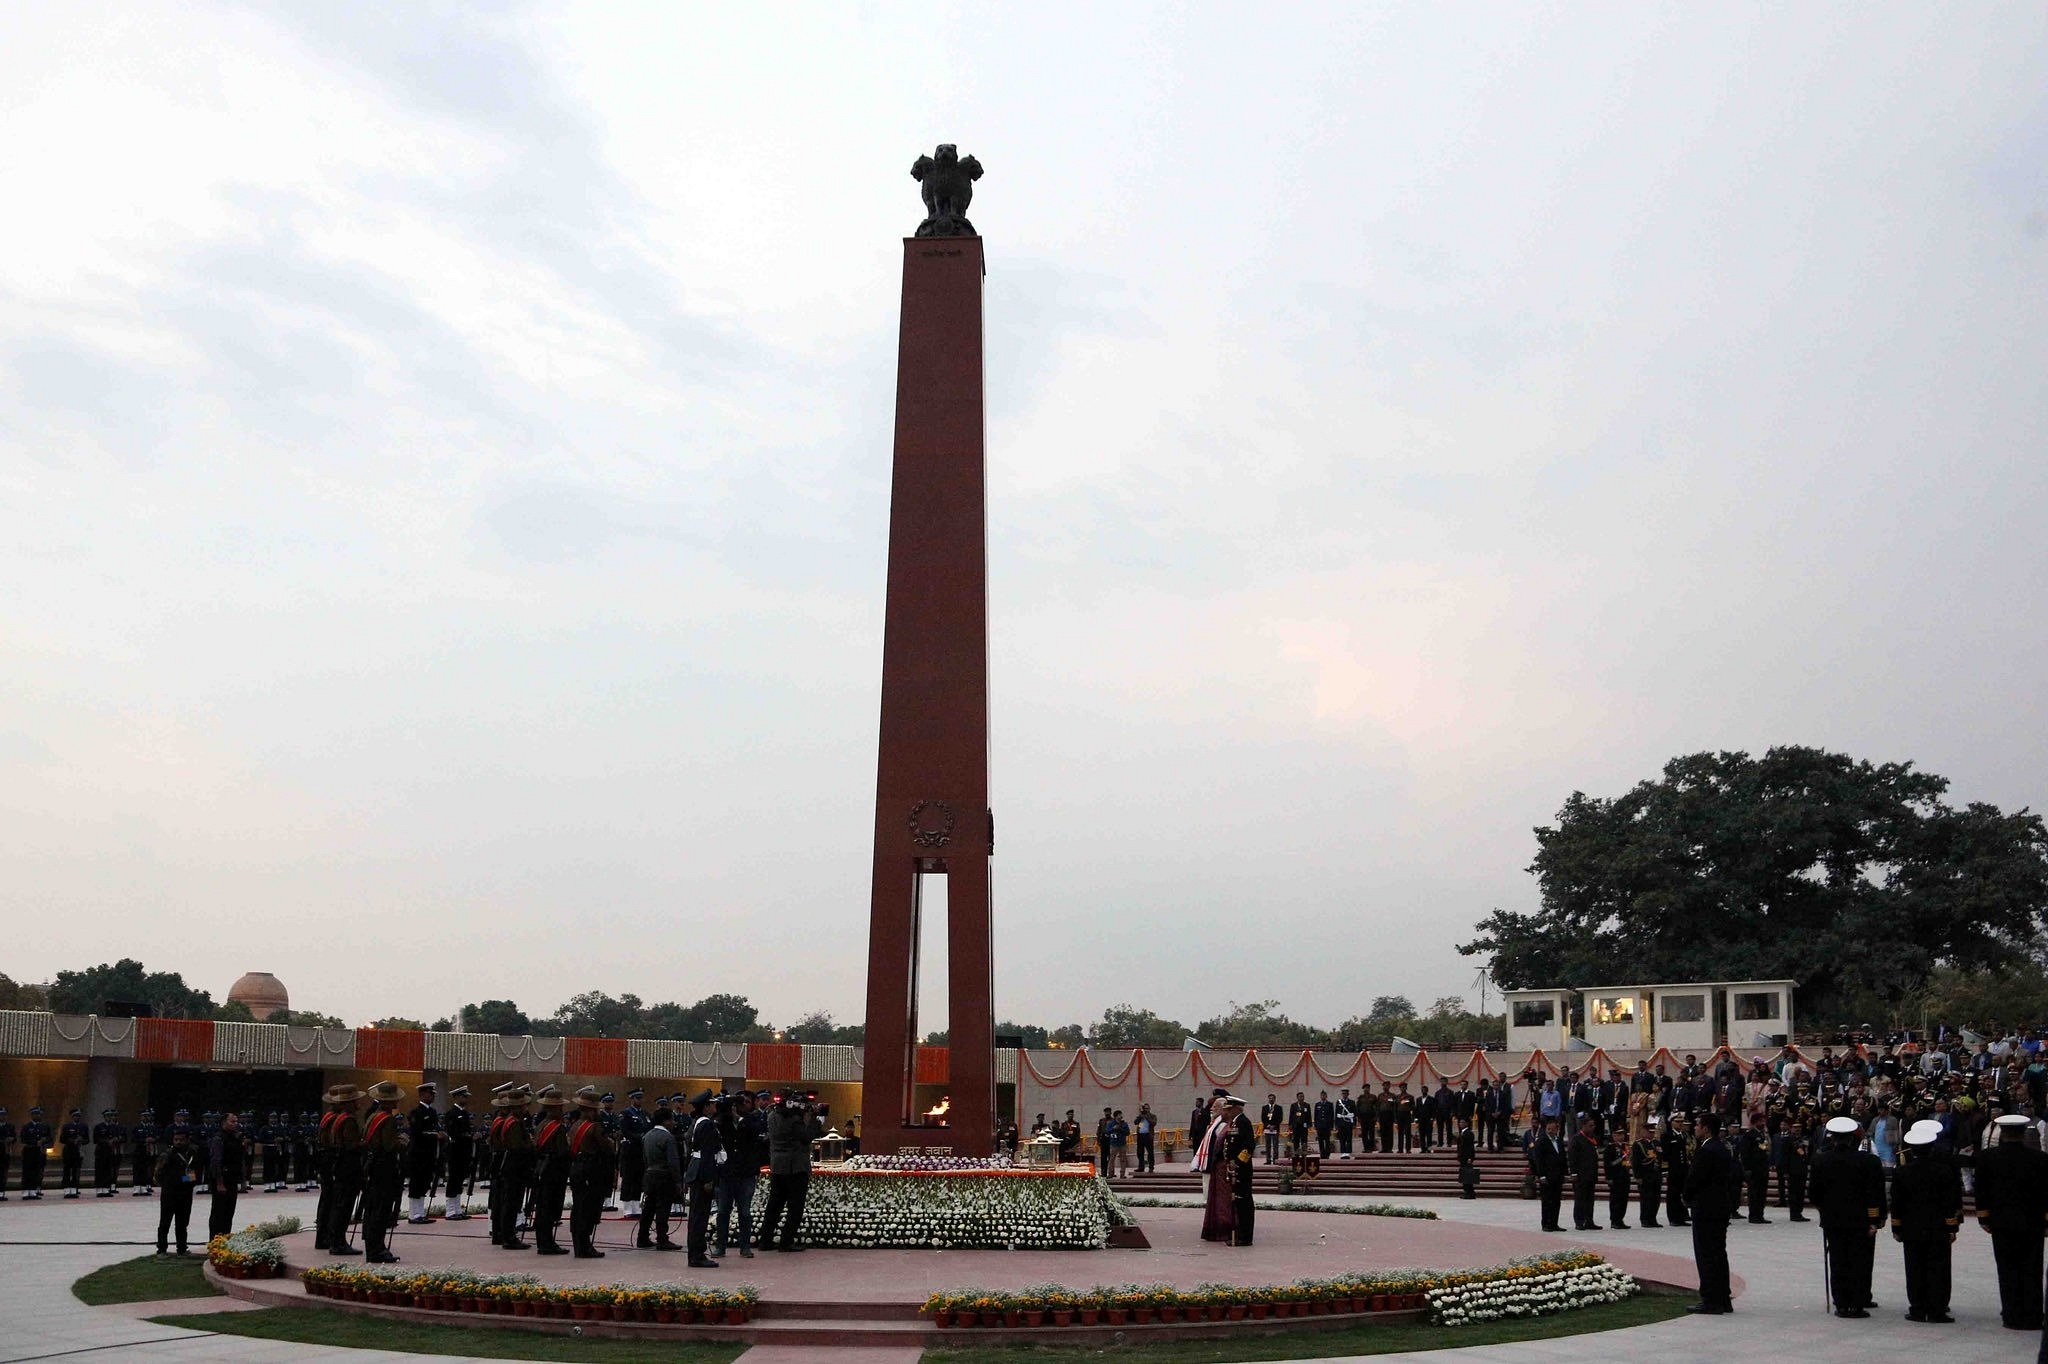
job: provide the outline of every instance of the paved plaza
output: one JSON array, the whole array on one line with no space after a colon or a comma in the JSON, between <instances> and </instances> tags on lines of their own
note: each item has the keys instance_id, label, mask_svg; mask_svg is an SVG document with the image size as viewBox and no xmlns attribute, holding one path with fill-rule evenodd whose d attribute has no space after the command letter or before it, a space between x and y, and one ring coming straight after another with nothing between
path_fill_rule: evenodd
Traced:
<instances>
[{"instance_id":1,"label":"paved plaza","mask_svg":"<svg viewBox=\"0 0 2048 1364\"><path fill-rule=\"evenodd\" d=\"M2033 1360L2039 1338L1999 1328L1988 1236L1967 1227L1956 1248L1955 1326L1939 1327L1906 1323L1899 1254L1888 1236L1880 1243L1875 1290L1883 1306L1866 1321L1841 1321L1823 1312L1818 1226L1790 1224L1779 1212L1769 1227L1736 1226L1729 1236L1734 1267L1743 1282L1734 1319L1687 1318L1599 1336L1599 1350L1668 1361L1723 1360L1761 1338L1776 1355L1812 1360L1924 1357L1980 1361ZM68 1292L72 1281L94 1268L153 1249L154 1204L125 1198L0 1205L0 1364L58 1358L267 1362L304 1361L419 1361L435 1357L268 1342L164 1328L145 1319L151 1314L230 1309L228 1299L187 1300L158 1306L86 1307ZM1515 1345L1375 1358L1436 1361L1581 1361L1589 1348L1584 1339L1564 1338ZM1511 1200L1416 1200L1454 1222L1527 1233L1536 1220L1534 1205ZM758 1347L742 1357L750 1364L914 1364L917 1351ZM1665 1229L1545 1237L1545 1245L1582 1243L1600 1250L1690 1255L1686 1231ZM242 1200L245 1221L289 1212L310 1219L311 1195L267 1195ZM1362 1239L1391 1224L1375 1219L1355 1219ZM723 1275L737 1282L752 1268L736 1260ZM1333 1273L1346 1262L1333 1251L1326 1269ZM1271 1213L1263 1225L1276 1229L1283 1215Z\"/></svg>"}]
</instances>

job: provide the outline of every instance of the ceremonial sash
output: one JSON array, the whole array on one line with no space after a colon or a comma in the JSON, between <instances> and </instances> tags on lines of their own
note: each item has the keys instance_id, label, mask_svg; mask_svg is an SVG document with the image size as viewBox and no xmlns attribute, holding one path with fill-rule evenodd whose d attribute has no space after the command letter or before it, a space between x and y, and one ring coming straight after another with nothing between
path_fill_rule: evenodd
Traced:
<instances>
[{"instance_id":1,"label":"ceremonial sash","mask_svg":"<svg viewBox=\"0 0 2048 1364\"><path fill-rule=\"evenodd\" d=\"M570 1143L572 1154L579 1154L584 1143L590 1133L598 1124L587 1120L580 1124L572 1133Z\"/></svg>"},{"instance_id":2,"label":"ceremonial sash","mask_svg":"<svg viewBox=\"0 0 2048 1364\"><path fill-rule=\"evenodd\" d=\"M535 1145L541 1147L546 1147L552 1138L562 1125L559 1119L551 1119L542 1125L537 1135Z\"/></svg>"},{"instance_id":3,"label":"ceremonial sash","mask_svg":"<svg viewBox=\"0 0 2048 1364\"><path fill-rule=\"evenodd\" d=\"M375 1139L376 1135L391 1115L388 1110L379 1110L371 1119L364 1133L363 1142L367 1143Z\"/></svg>"}]
</instances>

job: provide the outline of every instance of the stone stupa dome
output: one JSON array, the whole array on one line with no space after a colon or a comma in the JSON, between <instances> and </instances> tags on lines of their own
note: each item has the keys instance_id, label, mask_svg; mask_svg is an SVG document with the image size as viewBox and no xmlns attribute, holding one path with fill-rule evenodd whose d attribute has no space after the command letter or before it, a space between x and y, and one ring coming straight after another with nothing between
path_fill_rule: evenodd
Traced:
<instances>
[{"instance_id":1,"label":"stone stupa dome","mask_svg":"<svg viewBox=\"0 0 2048 1364\"><path fill-rule=\"evenodd\" d=\"M257 1021L264 1021L275 1012L289 1008L288 993L283 985L273 974L265 972L248 972L235 981L228 991L227 1001L245 1004Z\"/></svg>"}]
</instances>

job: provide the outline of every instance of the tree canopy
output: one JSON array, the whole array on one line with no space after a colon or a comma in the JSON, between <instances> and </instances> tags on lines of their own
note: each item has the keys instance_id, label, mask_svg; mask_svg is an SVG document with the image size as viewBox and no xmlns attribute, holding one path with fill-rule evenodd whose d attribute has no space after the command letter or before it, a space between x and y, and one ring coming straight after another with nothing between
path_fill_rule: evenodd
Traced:
<instances>
[{"instance_id":1,"label":"tree canopy","mask_svg":"<svg viewBox=\"0 0 2048 1364\"><path fill-rule=\"evenodd\" d=\"M1280 1011L1278 1000L1269 999L1248 1004L1233 1003L1228 1013L1202 1021L1193 1034L1209 1046L1224 1047L1278 1046L1309 1047L1323 1044L1328 1034L1310 1025L1296 1022Z\"/></svg>"},{"instance_id":2,"label":"tree canopy","mask_svg":"<svg viewBox=\"0 0 2048 1364\"><path fill-rule=\"evenodd\" d=\"M1874 764L1813 748L1780 746L1757 758L1737 751L1674 757L1660 776L1610 800L1572 792L1553 825L1535 829L1541 908L1528 915L1495 910L1460 952L1490 956L1493 981L1504 988L1589 985L1624 977L1645 982L1785 978L1800 982L1802 1011L1821 1018L1846 997L1899 996L1922 987L1938 965L1985 970L2027 956L2048 917L2048 833L2038 815L1975 802L1956 809L1943 801L1949 782L1906 763Z\"/></svg>"},{"instance_id":3,"label":"tree canopy","mask_svg":"<svg viewBox=\"0 0 2048 1364\"><path fill-rule=\"evenodd\" d=\"M631 992L615 996L599 989L574 994L548 1016L531 1016L512 1000L495 999L462 1005L460 1015L462 1031L507 1035L628 1037L701 1041L765 1041L773 1037L773 1029L759 1020L759 1012L745 997L726 993L713 994L688 1006L673 1001L649 1004ZM449 1017L433 1024L436 1031L452 1031L456 1020ZM830 1015L810 1015L813 1024L821 1017L830 1029ZM835 1029L836 1040L846 1040L847 1029Z\"/></svg>"},{"instance_id":4,"label":"tree canopy","mask_svg":"<svg viewBox=\"0 0 2048 1364\"><path fill-rule=\"evenodd\" d=\"M48 989L42 985L18 983L4 973L0 973L0 1009L37 1011L49 1008Z\"/></svg>"},{"instance_id":5,"label":"tree canopy","mask_svg":"<svg viewBox=\"0 0 2048 1364\"><path fill-rule=\"evenodd\" d=\"M864 1040L864 1024L837 1025L830 1012L820 1010L801 1017L781 1031L784 1041L814 1045L860 1045Z\"/></svg>"},{"instance_id":6,"label":"tree canopy","mask_svg":"<svg viewBox=\"0 0 2048 1364\"><path fill-rule=\"evenodd\" d=\"M1177 1021L1163 1018L1149 1009L1137 1009L1125 1003L1105 1009L1102 1019L1090 1029L1089 1042L1092 1046L1107 1048L1154 1048L1179 1049L1190 1031Z\"/></svg>"},{"instance_id":7,"label":"tree canopy","mask_svg":"<svg viewBox=\"0 0 2048 1364\"><path fill-rule=\"evenodd\" d=\"M150 972L137 960L124 958L115 963L59 972L48 988L49 1007L58 1013L105 1014L109 1001L147 1005L157 1017L208 1019L215 1017L214 1001L208 992L189 988L177 972Z\"/></svg>"}]
</instances>

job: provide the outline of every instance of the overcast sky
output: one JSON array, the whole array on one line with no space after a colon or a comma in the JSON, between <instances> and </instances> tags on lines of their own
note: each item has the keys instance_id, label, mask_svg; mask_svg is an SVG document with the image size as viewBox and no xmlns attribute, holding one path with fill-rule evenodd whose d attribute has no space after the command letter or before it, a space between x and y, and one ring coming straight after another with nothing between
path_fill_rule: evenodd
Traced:
<instances>
[{"instance_id":1,"label":"overcast sky","mask_svg":"<svg viewBox=\"0 0 2048 1364\"><path fill-rule=\"evenodd\" d=\"M2042 805L2048 660L2048 8L2009 6L1010 7L191 5L11 4L0 18L0 896L15 979L130 954L220 995L244 969L274 970L299 1004L359 1020L502 996L541 1012L586 987L666 999L743 992L772 1019L862 1013L900 242L923 216L909 162L946 140L985 163L972 214L986 240L998 1010L1053 1025L1123 1000L1191 1020L1261 997L1329 1025L1396 991L1422 1000L1470 989L1475 965L1452 950L1490 907L1533 907L1532 834L1574 789L1613 795L1680 752L1806 742L1944 773L1956 799Z\"/></svg>"}]
</instances>

